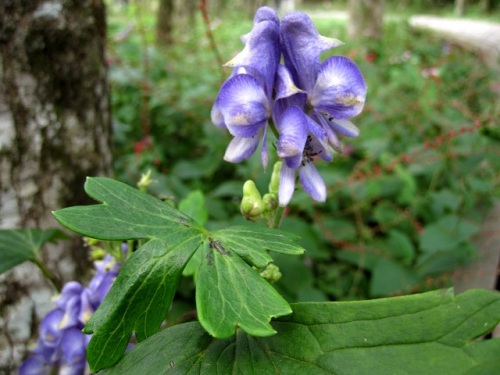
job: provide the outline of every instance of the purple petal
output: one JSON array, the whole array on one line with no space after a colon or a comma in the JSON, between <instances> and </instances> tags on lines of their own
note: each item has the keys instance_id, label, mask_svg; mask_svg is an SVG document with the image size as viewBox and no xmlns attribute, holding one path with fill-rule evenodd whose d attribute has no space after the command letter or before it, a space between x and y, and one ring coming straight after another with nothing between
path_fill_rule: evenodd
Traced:
<instances>
[{"instance_id":1,"label":"purple petal","mask_svg":"<svg viewBox=\"0 0 500 375\"><path fill-rule=\"evenodd\" d=\"M240 53L224 65L230 67L241 67L250 68L252 73L258 75L258 78L264 83L265 91L268 97L271 97L276 69L279 62L280 55L279 38L279 26L276 22L264 20L254 25L253 29L247 36L245 47Z\"/></svg>"},{"instance_id":2,"label":"purple petal","mask_svg":"<svg viewBox=\"0 0 500 375\"><path fill-rule=\"evenodd\" d=\"M80 319L79 320L82 304L81 306L82 299L81 294L69 299L65 307L64 311L64 315L59 324L59 328L62 329L69 327L73 327L82 325Z\"/></svg>"},{"instance_id":3,"label":"purple petal","mask_svg":"<svg viewBox=\"0 0 500 375\"><path fill-rule=\"evenodd\" d=\"M287 166L292 169L296 169L301 165L303 158L303 156L301 152L300 154L293 156L284 158L284 160Z\"/></svg>"},{"instance_id":4,"label":"purple petal","mask_svg":"<svg viewBox=\"0 0 500 375\"><path fill-rule=\"evenodd\" d=\"M83 365L81 364L70 366L71 365L62 364L59 370L59 375L82 375L86 374L85 369L86 364L84 362Z\"/></svg>"},{"instance_id":5,"label":"purple petal","mask_svg":"<svg viewBox=\"0 0 500 375\"><path fill-rule=\"evenodd\" d=\"M50 365L55 363L59 360L58 355L59 357L59 350L58 352L57 342L56 344L52 346L48 346L39 338L37 346L33 351L33 354L42 358L43 358L46 363ZM61 336L62 338L62 333Z\"/></svg>"},{"instance_id":6,"label":"purple petal","mask_svg":"<svg viewBox=\"0 0 500 375\"><path fill-rule=\"evenodd\" d=\"M342 135L349 137L357 137L360 133L358 127L348 120L336 119L333 120L329 122L329 124L334 131Z\"/></svg>"},{"instance_id":7,"label":"purple petal","mask_svg":"<svg viewBox=\"0 0 500 375\"><path fill-rule=\"evenodd\" d=\"M326 137L328 141L337 152L342 153L342 146L340 141L330 125L330 124L325 118L319 111L315 110L312 115L316 121L320 123ZM320 141L322 144L327 145L323 138L321 138Z\"/></svg>"},{"instance_id":8,"label":"purple petal","mask_svg":"<svg viewBox=\"0 0 500 375\"><path fill-rule=\"evenodd\" d=\"M221 123L218 116L222 115L225 124L232 135L248 137L256 134L260 128L266 123L270 113L269 102L262 88L254 77L246 74L240 74L232 77L224 83L219 93L214 105L216 112L221 114L217 114L215 119Z\"/></svg>"},{"instance_id":9,"label":"purple petal","mask_svg":"<svg viewBox=\"0 0 500 375\"><path fill-rule=\"evenodd\" d=\"M264 127L262 139L261 155L261 159L264 169L265 170L266 170L268 163L268 158L267 139L267 130L268 128L267 123Z\"/></svg>"},{"instance_id":10,"label":"purple petal","mask_svg":"<svg viewBox=\"0 0 500 375\"><path fill-rule=\"evenodd\" d=\"M43 357L35 354L27 358L21 365L19 369L19 375L49 375L51 370L51 366L45 361Z\"/></svg>"},{"instance_id":11,"label":"purple petal","mask_svg":"<svg viewBox=\"0 0 500 375\"><path fill-rule=\"evenodd\" d=\"M59 309L56 309L49 312L43 319L41 323L39 328L40 332L40 339L44 345L52 347L57 346L58 342L59 342L62 335L59 325L64 315L63 311Z\"/></svg>"},{"instance_id":12,"label":"purple petal","mask_svg":"<svg viewBox=\"0 0 500 375\"><path fill-rule=\"evenodd\" d=\"M286 65L290 70L294 79L300 88L310 92L315 82L320 63L319 58L320 53L342 44L343 43L335 39L327 38L323 37L319 34L310 18L305 13L299 12L293 12L284 16L281 23L281 31L283 50Z\"/></svg>"},{"instance_id":13,"label":"purple petal","mask_svg":"<svg viewBox=\"0 0 500 375\"><path fill-rule=\"evenodd\" d=\"M280 180L278 192L278 199L280 207L284 207L288 205L293 195L295 188L295 170L288 167L283 163L281 168L280 175Z\"/></svg>"},{"instance_id":14,"label":"purple petal","mask_svg":"<svg viewBox=\"0 0 500 375\"><path fill-rule=\"evenodd\" d=\"M317 170L312 162L307 162L303 167L299 168L299 177L301 184L306 192L316 201L320 202L324 202L326 199L326 186L321 176Z\"/></svg>"},{"instance_id":15,"label":"purple petal","mask_svg":"<svg viewBox=\"0 0 500 375\"><path fill-rule=\"evenodd\" d=\"M313 152L317 154L320 158L330 163L333 159L333 151L332 149L326 141L323 141L313 136L311 136L310 146L313 150Z\"/></svg>"},{"instance_id":16,"label":"purple petal","mask_svg":"<svg viewBox=\"0 0 500 375\"><path fill-rule=\"evenodd\" d=\"M302 155L307 138L307 119L305 114L298 107L292 106L287 109L283 114L278 125L279 134L280 133L277 144L277 150L279 158L285 158L298 155Z\"/></svg>"},{"instance_id":17,"label":"purple petal","mask_svg":"<svg viewBox=\"0 0 500 375\"><path fill-rule=\"evenodd\" d=\"M308 123L307 121L308 131L311 133L317 138L322 140L326 140L327 139L327 135L325 130L323 126L319 123L318 122L317 114L315 112L311 113L312 118L308 116Z\"/></svg>"},{"instance_id":18,"label":"purple petal","mask_svg":"<svg viewBox=\"0 0 500 375\"><path fill-rule=\"evenodd\" d=\"M224 117L218 103L218 101L216 101L213 106L211 110L211 120L213 124L219 127L226 128L226 126L224 122Z\"/></svg>"},{"instance_id":19,"label":"purple petal","mask_svg":"<svg viewBox=\"0 0 500 375\"><path fill-rule=\"evenodd\" d=\"M295 84L289 71L284 65L280 64L277 69L275 83L276 97L275 95L276 100L287 98L293 95L301 93L305 103L306 93L302 90L298 88Z\"/></svg>"},{"instance_id":20,"label":"purple petal","mask_svg":"<svg viewBox=\"0 0 500 375\"><path fill-rule=\"evenodd\" d=\"M69 365L74 368L79 368L83 369L85 367L86 355L86 340L85 335L78 329L74 328L70 328L64 332L64 335L61 342L61 348L64 360Z\"/></svg>"},{"instance_id":21,"label":"purple petal","mask_svg":"<svg viewBox=\"0 0 500 375\"><path fill-rule=\"evenodd\" d=\"M318 74L317 80L309 99L312 106L316 109L322 112L326 112L335 119L346 119L354 116L360 113L364 105L366 94L366 84L362 75L357 65L346 57L338 56L333 56L321 64L321 68Z\"/></svg>"},{"instance_id":22,"label":"purple petal","mask_svg":"<svg viewBox=\"0 0 500 375\"><path fill-rule=\"evenodd\" d=\"M56 306L62 309L65 309L65 307L70 299L77 297L83 292L84 288L82 285L75 281L71 281L67 283L66 283L63 288L59 297L55 302Z\"/></svg>"},{"instance_id":23,"label":"purple petal","mask_svg":"<svg viewBox=\"0 0 500 375\"><path fill-rule=\"evenodd\" d=\"M78 321L82 323L82 324L86 324L90 318L93 313L95 312L95 308L92 300L94 296L91 294L93 294L91 290L90 289L86 289L82 294L80 304L80 309L78 317Z\"/></svg>"},{"instance_id":24,"label":"purple petal","mask_svg":"<svg viewBox=\"0 0 500 375\"><path fill-rule=\"evenodd\" d=\"M224 160L233 163L238 163L247 159L254 153L259 143L260 133L259 133L251 137L234 137L230 143L227 148L224 156Z\"/></svg>"},{"instance_id":25,"label":"purple petal","mask_svg":"<svg viewBox=\"0 0 500 375\"><path fill-rule=\"evenodd\" d=\"M102 278L98 286L95 290L92 296L92 302L93 306L98 307L102 302L111 288L116 278L116 274L112 273L106 273Z\"/></svg>"},{"instance_id":26,"label":"purple petal","mask_svg":"<svg viewBox=\"0 0 500 375\"><path fill-rule=\"evenodd\" d=\"M254 25L259 23L263 21L270 21L274 22L279 25L279 19L278 15L274 9L270 7L266 6L263 6L258 9L254 17L253 23Z\"/></svg>"},{"instance_id":27,"label":"purple petal","mask_svg":"<svg viewBox=\"0 0 500 375\"><path fill-rule=\"evenodd\" d=\"M261 7L257 10L253 21L253 25L255 25L263 21L270 21L275 22L278 26L279 24L279 18L275 10L269 7L265 6L264 6L262 7ZM252 32L249 32L241 37L241 39L244 44L247 43L249 37L251 33Z\"/></svg>"},{"instance_id":28,"label":"purple petal","mask_svg":"<svg viewBox=\"0 0 500 375\"><path fill-rule=\"evenodd\" d=\"M116 261L115 257L114 259L110 254L107 254L102 260L94 262L94 266L98 273L106 273L111 272L117 274L119 271L121 267L121 263Z\"/></svg>"}]
</instances>

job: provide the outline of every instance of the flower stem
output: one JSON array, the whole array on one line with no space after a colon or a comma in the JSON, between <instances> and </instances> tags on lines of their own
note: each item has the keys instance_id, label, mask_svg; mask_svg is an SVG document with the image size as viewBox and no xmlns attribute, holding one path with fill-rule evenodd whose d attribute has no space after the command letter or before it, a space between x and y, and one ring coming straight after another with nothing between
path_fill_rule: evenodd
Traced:
<instances>
[{"instance_id":1,"label":"flower stem","mask_svg":"<svg viewBox=\"0 0 500 375\"><path fill-rule=\"evenodd\" d=\"M39 259L35 259L31 260L36 264L41 271L45 277L45 278L49 280L59 294L61 291L61 285L59 281L53 273L49 271Z\"/></svg>"},{"instance_id":2,"label":"flower stem","mask_svg":"<svg viewBox=\"0 0 500 375\"><path fill-rule=\"evenodd\" d=\"M270 228L279 229L280 226L285 213L286 207L284 207L278 206L276 209L273 217L272 220L269 225Z\"/></svg>"}]
</instances>

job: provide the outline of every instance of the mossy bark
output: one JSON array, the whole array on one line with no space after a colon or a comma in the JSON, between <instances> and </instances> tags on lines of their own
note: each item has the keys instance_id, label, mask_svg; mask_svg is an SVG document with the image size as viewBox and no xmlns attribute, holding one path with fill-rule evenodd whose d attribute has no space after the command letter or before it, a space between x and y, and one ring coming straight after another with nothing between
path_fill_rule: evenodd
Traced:
<instances>
[{"instance_id":1,"label":"mossy bark","mask_svg":"<svg viewBox=\"0 0 500 375\"><path fill-rule=\"evenodd\" d=\"M90 203L83 190L85 176L111 175L111 130L106 66L104 54L105 38L105 21L104 4L98 0L2 0L0 4L0 192L0 228L39 227L43 228L58 226L50 212L68 206ZM0 347L7 348L0 357L0 371L10 372L24 355L26 343L33 339L39 319L52 305L35 303L36 296L47 292L48 284L43 280L39 271L29 263L3 275L0 290ZM81 278L88 262L85 252L69 240L66 244L50 249L43 255L48 265L63 281Z\"/></svg>"}]
</instances>

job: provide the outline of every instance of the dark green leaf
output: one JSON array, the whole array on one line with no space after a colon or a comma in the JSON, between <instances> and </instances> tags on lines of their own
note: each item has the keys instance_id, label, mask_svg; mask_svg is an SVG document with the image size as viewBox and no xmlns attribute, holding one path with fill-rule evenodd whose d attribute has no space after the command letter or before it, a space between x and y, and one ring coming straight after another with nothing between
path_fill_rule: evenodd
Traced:
<instances>
[{"instance_id":1,"label":"dark green leaf","mask_svg":"<svg viewBox=\"0 0 500 375\"><path fill-rule=\"evenodd\" d=\"M205 198L202 192L198 190L189 193L187 197L179 202L179 210L185 214L189 216L201 225L205 224L208 218L208 214L207 210L205 206Z\"/></svg>"},{"instance_id":2,"label":"dark green leaf","mask_svg":"<svg viewBox=\"0 0 500 375\"><path fill-rule=\"evenodd\" d=\"M118 240L164 238L173 231L184 230L191 231L195 228L201 231L205 230L191 218L156 198L120 182L106 178L87 178L85 185L85 190L89 196L102 204L98 205L84 206L66 208L53 213L56 219L64 226L76 232L92 238L107 240Z\"/></svg>"},{"instance_id":3,"label":"dark green leaf","mask_svg":"<svg viewBox=\"0 0 500 375\"><path fill-rule=\"evenodd\" d=\"M370 295L373 297L387 296L391 294L402 294L407 292L418 280L418 276L411 270L389 259L380 258L376 263L372 271L372 277L370 281Z\"/></svg>"},{"instance_id":4,"label":"dark green leaf","mask_svg":"<svg viewBox=\"0 0 500 375\"><path fill-rule=\"evenodd\" d=\"M268 336L276 333L268 323L270 318L291 313L291 309L288 303L281 297L279 293L238 256L224 248L222 243L209 242L205 244L197 280L196 300L199 320L210 334L218 338L226 338L234 334L237 326L256 336Z\"/></svg>"},{"instance_id":5,"label":"dark green leaf","mask_svg":"<svg viewBox=\"0 0 500 375\"><path fill-rule=\"evenodd\" d=\"M157 332L169 308L181 274L190 258L197 257L201 266L194 265L190 271L196 273L196 267L200 267L197 279L197 307L200 313L200 320L207 330L216 337L228 337L239 326L251 335L263 336L275 333L269 325L270 318L291 312L289 305L251 266L262 267L273 261L267 250L287 254L301 254L304 250L295 243L299 238L285 232L252 225L227 228L212 234L206 230L190 217L155 198L119 182L104 178L89 178L85 186L87 193L102 204L98 205L67 208L53 213L60 223L77 232L93 238L111 240L145 239L149 240L130 256L101 306L89 321L84 331L94 334L88 348L88 359L92 370L96 371L112 365L121 357L133 330L140 341ZM198 209L201 204L200 194L187 197L182 206L192 214L203 218ZM202 254L195 254L200 245L203 249Z\"/></svg>"},{"instance_id":6,"label":"dark green leaf","mask_svg":"<svg viewBox=\"0 0 500 375\"><path fill-rule=\"evenodd\" d=\"M410 263L415 255L415 249L413 244L407 234L401 231L393 229L388 232L387 245L388 253L394 256L395 258L400 259L406 264Z\"/></svg>"},{"instance_id":7,"label":"dark green leaf","mask_svg":"<svg viewBox=\"0 0 500 375\"><path fill-rule=\"evenodd\" d=\"M426 375L445 374L489 374L500 365L498 354L500 350L500 340L475 341L478 337L492 330L500 320L500 293L483 290L471 290L455 297L452 292L437 291L416 295L355 302L315 303L305 303L293 304L293 314L278 319L272 323L278 334L267 338L250 337L241 331L229 339L217 340L207 335L196 321L172 327L137 345L114 367L104 371L104 375L151 374L270 374L274 373L287 374L383 375L390 374Z\"/></svg>"},{"instance_id":8,"label":"dark green leaf","mask_svg":"<svg viewBox=\"0 0 500 375\"><path fill-rule=\"evenodd\" d=\"M425 252L435 252L441 250L450 250L454 248L462 241L466 240L479 230L479 226L457 216L454 215L442 216L437 222L425 227L421 235L420 240L421 249Z\"/></svg>"},{"instance_id":9,"label":"dark green leaf","mask_svg":"<svg viewBox=\"0 0 500 375\"><path fill-rule=\"evenodd\" d=\"M176 245L169 249L167 241L156 239L148 242L130 256L108 294L99 308L91 318L85 327L84 333L94 333L88 347L87 358L93 371L112 366L125 351L133 329L139 342L158 331L172 301L183 268L189 258L199 245L200 237L193 236L180 242L171 239Z\"/></svg>"},{"instance_id":10,"label":"dark green leaf","mask_svg":"<svg viewBox=\"0 0 500 375\"><path fill-rule=\"evenodd\" d=\"M57 229L47 229L43 230L35 229L8 229L4 230L0 230L0 274L25 261L38 261L38 252L43 245L48 242L54 242L58 240L68 238L63 232Z\"/></svg>"},{"instance_id":11,"label":"dark green leaf","mask_svg":"<svg viewBox=\"0 0 500 375\"><path fill-rule=\"evenodd\" d=\"M244 259L250 263L257 267L263 267L273 260L266 250L268 250L283 254L294 255L299 255L303 253L304 249L295 243L300 239L298 236L279 230L256 226L235 226L215 232L215 239L222 242L225 247L231 249Z\"/></svg>"}]
</instances>

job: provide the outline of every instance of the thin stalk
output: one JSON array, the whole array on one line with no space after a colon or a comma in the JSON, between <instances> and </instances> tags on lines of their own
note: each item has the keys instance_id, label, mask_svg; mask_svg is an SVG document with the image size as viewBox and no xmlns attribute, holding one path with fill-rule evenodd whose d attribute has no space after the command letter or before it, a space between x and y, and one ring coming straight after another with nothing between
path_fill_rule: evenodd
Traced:
<instances>
[{"instance_id":1,"label":"thin stalk","mask_svg":"<svg viewBox=\"0 0 500 375\"><path fill-rule=\"evenodd\" d=\"M32 262L37 265L43 274L45 278L49 280L54 287L58 293L60 293L62 288L60 282L53 273L48 270L42 262L41 263L39 259L33 259Z\"/></svg>"},{"instance_id":2,"label":"thin stalk","mask_svg":"<svg viewBox=\"0 0 500 375\"><path fill-rule=\"evenodd\" d=\"M279 229L280 226L285 213L286 207L284 207L278 206L276 209L273 217L272 220L269 225L270 228Z\"/></svg>"},{"instance_id":3,"label":"thin stalk","mask_svg":"<svg viewBox=\"0 0 500 375\"><path fill-rule=\"evenodd\" d=\"M222 68L223 65L223 61L218 49L214 36L211 30L211 24L208 12L207 4L207 0L200 0L199 6L202 16L203 22L205 26L205 33L210 45L210 49L213 51L214 57L219 68L219 71L221 75L221 79L224 80L225 74Z\"/></svg>"}]
</instances>

